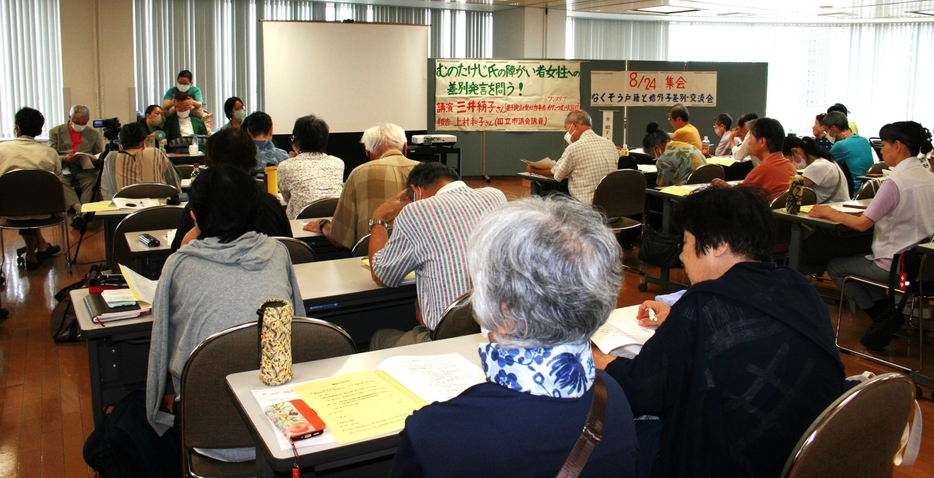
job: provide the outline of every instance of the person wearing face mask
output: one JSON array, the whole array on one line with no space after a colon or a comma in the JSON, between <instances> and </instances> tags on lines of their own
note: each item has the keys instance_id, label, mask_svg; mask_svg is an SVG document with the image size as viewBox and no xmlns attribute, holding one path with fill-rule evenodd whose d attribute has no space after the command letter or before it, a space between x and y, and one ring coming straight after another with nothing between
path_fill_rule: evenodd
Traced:
<instances>
[{"instance_id":1,"label":"person wearing face mask","mask_svg":"<svg viewBox=\"0 0 934 478\"><path fill-rule=\"evenodd\" d=\"M228 129L230 128L239 129L243 121L247 116L243 102L239 97L232 97L225 100L224 108L225 116L228 118L229 122L220 129Z\"/></svg>"},{"instance_id":2,"label":"person wearing face mask","mask_svg":"<svg viewBox=\"0 0 934 478\"><path fill-rule=\"evenodd\" d=\"M163 130L165 123L165 118L163 114L163 109L158 105L151 105L146 108L144 117L139 122L148 129L146 130L151 134L157 131Z\"/></svg>"},{"instance_id":3,"label":"person wearing face mask","mask_svg":"<svg viewBox=\"0 0 934 478\"><path fill-rule=\"evenodd\" d=\"M565 141L569 144L561 157L550 170L542 170L527 165L528 172L560 180L568 179L568 190L573 197L586 204L591 204L595 188L603 177L618 168L619 154L613 142L598 135L592 131L592 120L590 115L582 110L574 110L567 115L564 125L566 133Z\"/></svg>"},{"instance_id":4,"label":"person wearing face mask","mask_svg":"<svg viewBox=\"0 0 934 478\"><path fill-rule=\"evenodd\" d=\"M73 105L69 111L69 122L52 128L49 132L50 147L57 151L61 158L63 174L62 179L66 202L74 211L78 211L81 204L93 201L91 195L98 176L97 164L99 160L86 157L82 158L78 153L84 153L92 156L100 154L103 150L103 138L100 132L89 125L90 113L88 106L84 105ZM73 227L80 228L82 220L79 214L72 222ZM75 185L80 187L81 193L80 201L74 189Z\"/></svg>"},{"instance_id":5,"label":"person wearing face mask","mask_svg":"<svg viewBox=\"0 0 934 478\"><path fill-rule=\"evenodd\" d=\"M199 135L205 135L209 134L204 121L197 117L191 116L192 100L186 93L176 93L174 100L175 112L169 115L165 120L164 129L168 141L186 136Z\"/></svg>"},{"instance_id":6,"label":"person wearing face mask","mask_svg":"<svg viewBox=\"0 0 934 478\"><path fill-rule=\"evenodd\" d=\"M164 95L162 109L168 114L172 113L174 105L174 98L177 93L186 93L191 99L191 103L190 107L193 109L200 109L203 105L203 98L201 90L196 86L193 85L193 75L191 71L187 70L182 70L177 76L177 80L176 85L168 89Z\"/></svg>"},{"instance_id":7,"label":"person wearing face mask","mask_svg":"<svg viewBox=\"0 0 934 478\"><path fill-rule=\"evenodd\" d=\"M488 213L506 204L506 198L500 190L491 187L472 189L461 181L454 169L437 162L422 162L412 169L406 180L406 188L375 209L369 222L370 239L368 252L373 280L380 286L396 287L400 285L408 273L415 271L419 313L415 315L420 325L409 331L382 329L375 332L370 341L370 350L393 347L428 341L432 330L437 326L445 308L471 288L467 258L467 242L476 224ZM393 231L390 239L388 230L391 226Z\"/></svg>"},{"instance_id":8,"label":"person wearing face mask","mask_svg":"<svg viewBox=\"0 0 934 478\"><path fill-rule=\"evenodd\" d=\"M646 154L657 159L656 164L658 172L657 179L657 186L683 185L698 166L706 165L706 160L700 150L688 143L677 141L673 141L665 131L659 129L658 124L650 121L646 128L647 133L642 140L642 145Z\"/></svg>"},{"instance_id":9,"label":"person wearing face mask","mask_svg":"<svg viewBox=\"0 0 934 478\"><path fill-rule=\"evenodd\" d=\"M813 138L805 137L797 142L786 140L787 145L783 147L783 153L787 147L795 165L802 161L807 165L802 175L804 179L804 185L813 189L816 195L817 203L839 202L851 200L846 178L840 167L834 160L832 155L825 149L819 146Z\"/></svg>"},{"instance_id":10,"label":"person wearing face mask","mask_svg":"<svg viewBox=\"0 0 934 478\"><path fill-rule=\"evenodd\" d=\"M278 164L278 188L283 198L288 204L286 214L292 220L309 204L318 199L336 197L340 196L343 186L344 163L341 159L326 153L329 131L329 127L324 120L313 115L309 115L295 120L292 135L292 145L295 156Z\"/></svg>"}]
</instances>

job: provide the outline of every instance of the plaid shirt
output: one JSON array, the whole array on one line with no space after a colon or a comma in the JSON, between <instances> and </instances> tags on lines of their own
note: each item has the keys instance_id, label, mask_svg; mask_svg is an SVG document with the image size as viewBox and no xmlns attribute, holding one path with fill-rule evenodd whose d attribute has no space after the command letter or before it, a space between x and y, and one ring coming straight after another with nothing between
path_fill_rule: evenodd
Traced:
<instances>
[{"instance_id":1,"label":"plaid shirt","mask_svg":"<svg viewBox=\"0 0 934 478\"><path fill-rule=\"evenodd\" d=\"M432 330L436 327L445 308L471 287L467 264L467 247L468 239L475 225L485 214L507 203L503 192L493 188L472 189L459 180L442 187L435 196L414 202L405 206L394 222L393 231L385 247L373 256L372 269L384 284L391 287L400 285L406 274L416 270L417 293L423 320L426 327Z\"/></svg>"},{"instance_id":2,"label":"plaid shirt","mask_svg":"<svg viewBox=\"0 0 934 478\"><path fill-rule=\"evenodd\" d=\"M591 204L595 189L602 178L611 172L618 169L619 154L613 142L597 135L589 129L581 134L580 138L565 149L564 153L551 170L555 179L559 181L569 177L569 192L573 197L586 204Z\"/></svg>"},{"instance_id":3,"label":"plaid shirt","mask_svg":"<svg viewBox=\"0 0 934 478\"><path fill-rule=\"evenodd\" d=\"M345 184L332 219L330 234L330 239L350 249L363 237L368 233L368 222L377 207L405 188L408 175L418 162L408 159L397 150L390 150L379 159L362 164L352 171Z\"/></svg>"}]
</instances>

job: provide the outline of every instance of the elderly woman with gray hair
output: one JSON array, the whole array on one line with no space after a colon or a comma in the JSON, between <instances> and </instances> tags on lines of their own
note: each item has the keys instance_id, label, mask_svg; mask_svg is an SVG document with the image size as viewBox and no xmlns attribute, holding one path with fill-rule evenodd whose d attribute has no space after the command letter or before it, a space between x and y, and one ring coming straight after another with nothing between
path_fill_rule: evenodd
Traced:
<instances>
[{"instance_id":1,"label":"elderly woman with gray hair","mask_svg":"<svg viewBox=\"0 0 934 478\"><path fill-rule=\"evenodd\" d=\"M606 401L601 440L583 461L580 476L635 476L637 445L630 405L618 384L594 366L589 340L614 309L621 281L620 249L614 237L604 225L602 218L587 206L564 197L530 197L510 203L482 219L471 236L468 247L468 262L474 289L470 300L477 320L491 341L480 345L479 354L488 381L472 387L450 401L430 404L408 418L400 439L391 476L556 476L571 454L595 402Z\"/></svg>"}]
</instances>

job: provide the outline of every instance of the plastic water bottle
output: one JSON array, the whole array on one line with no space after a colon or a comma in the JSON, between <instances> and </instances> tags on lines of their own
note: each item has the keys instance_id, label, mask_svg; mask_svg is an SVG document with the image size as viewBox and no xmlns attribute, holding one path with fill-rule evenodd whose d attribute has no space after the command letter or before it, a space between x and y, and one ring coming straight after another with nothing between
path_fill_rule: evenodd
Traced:
<instances>
[{"instance_id":1,"label":"plastic water bottle","mask_svg":"<svg viewBox=\"0 0 934 478\"><path fill-rule=\"evenodd\" d=\"M710 148L711 144L707 136L705 136L702 142L702 154L706 157L710 157Z\"/></svg>"},{"instance_id":2,"label":"plastic water bottle","mask_svg":"<svg viewBox=\"0 0 934 478\"><path fill-rule=\"evenodd\" d=\"M192 171L190 175L190 180L194 180L200 173L201 172L200 167L198 163L193 163L193 167Z\"/></svg>"}]
</instances>

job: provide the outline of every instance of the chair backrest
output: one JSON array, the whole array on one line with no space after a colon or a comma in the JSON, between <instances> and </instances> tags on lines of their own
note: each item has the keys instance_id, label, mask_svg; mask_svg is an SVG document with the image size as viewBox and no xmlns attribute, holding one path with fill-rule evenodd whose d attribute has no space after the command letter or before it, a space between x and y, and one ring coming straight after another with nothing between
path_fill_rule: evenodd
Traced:
<instances>
[{"instance_id":1,"label":"chair backrest","mask_svg":"<svg viewBox=\"0 0 934 478\"><path fill-rule=\"evenodd\" d=\"M628 217L643 213L645 209L645 196L646 180L644 174L636 170L617 170L606 175L596 187L593 198L593 207L602 212L609 218Z\"/></svg>"},{"instance_id":2,"label":"chair backrest","mask_svg":"<svg viewBox=\"0 0 934 478\"><path fill-rule=\"evenodd\" d=\"M181 179L190 179L193 169L193 165L189 164L180 164L175 166L180 180Z\"/></svg>"},{"instance_id":3,"label":"chair backrest","mask_svg":"<svg viewBox=\"0 0 934 478\"><path fill-rule=\"evenodd\" d=\"M226 375L258 369L259 340L256 320L252 321L232 327L207 338L193 351L184 368L181 380L179 410L181 443L184 457L193 447L210 448L225 448L254 447L255 443L232 398L226 391ZM349 335L339 327L324 321L295 317L292 322L293 364L356 353L357 349Z\"/></svg>"},{"instance_id":4,"label":"chair backrest","mask_svg":"<svg viewBox=\"0 0 934 478\"><path fill-rule=\"evenodd\" d=\"M132 213L119 222L115 230L110 264L115 271L118 264L132 266L132 258L129 247L123 234L130 232L177 228L184 213L184 208L175 206L155 206Z\"/></svg>"},{"instance_id":5,"label":"chair backrest","mask_svg":"<svg viewBox=\"0 0 934 478\"><path fill-rule=\"evenodd\" d=\"M432 340L438 340L479 333L481 330L479 325L474 317L469 299L472 291L468 291L456 299L443 313L437 325L432 333Z\"/></svg>"},{"instance_id":6,"label":"chair backrest","mask_svg":"<svg viewBox=\"0 0 934 478\"><path fill-rule=\"evenodd\" d=\"M686 182L686 184L703 184L710 183L714 178L725 179L725 171L723 167L717 164L706 164L699 167L693 171Z\"/></svg>"},{"instance_id":7,"label":"chair backrest","mask_svg":"<svg viewBox=\"0 0 934 478\"><path fill-rule=\"evenodd\" d=\"M139 183L126 186L117 191L113 197L138 199L145 198L168 198L178 196L180 192L174 186L162 183Z\"/></svg>"},{"instance_id":8,"label":"chair backrest","mask_svg":"<svg viewBox=\"0 0 934 478\"><path fill-rule=\"evenodd\" d=\"M882 142L881 138L877 137L871 137L868 139L870 143L872 148L876 154L877 158L882 162L882 155L881 151L882 147Z\"/></svg>"},{"instance_id":9,"label":"chair backrest","mask_svg":"<svg viewBox=\"0 0 934 478\"><path fill-rule=\"evenodd\" d=\"M802 478L836 476L845 476L849 478L891 477L893 473L894 457L900 446L900 440L914 408L915 385L905 374L887 373L875 377L852 388L832 403L818 416L799 441L786 463L781 476Z\"/></svg>"},{"instance_id":10,"label":"chair backrest","mask_svg":"<svg viewBox=\"0 0 934 478\"><path fill-rule=\"evenodd\" d=\"M867 174L881 174L883 170L889 169L889 166L883 162L879 162L872 165L867 172Z\"/></svg>"},{"instance_id":11,"label":"chair backrest","mask_svg":"<svg viewBox=\"0 0 934 478\"><path fill-rule=\"evenodd\" d=\"M337 206L338 198L326 198L315 200L303 208L301 212L297 215L296 219L303 219L329 217L333 216Z\"/></svg>"},{"instance_id":12,"label":"chair backrest","mask_svg":"<svg viewBox=\"0 0 934 478\"><path fill-rule=\"evenodd\" d=\"M867 181L864 181L861 186L854 199L860 200L863 199L873 199L882 183L883 178L874 178Z\"/></svg>"},{"instance_id":13,"label":"chair backrest","mask_svg":"<svg viewBox=\"0 0 934 478\"><path fill-rule=\"evenodd\" d=\"M367 234L356 243L353 247L351 251L351 257L364 257L368 256L368 243L369 245L370 234Z\"/></svg>"},{"instance_id":14,"label":"chair backrest","mask_svg":"<svg viewBox=\"0 0 934 478\"><path fill-rule=\"evenodd\" d=\"M275 238L286 246L289 252L290 258L293 265L312 262L316 262L317 260L316 254L308 244L298 239L283 237L277 237Z\"/></svg>"},{"instance_id":15,"label":"chair backrest","mask_svg":"<svg viewBox=\"0 0 934 478\"><path fill-rule=\"evenodd\" d=\"M803 206L817 204L816 194L812 188L805 187L803 188L801 204ZM771 209L784 209L788 194L788 191L784 191L770 202Z\"/></svg>"},{"instance_id":16,"label":"chair backrest","mask_svg":"<svg viewBox=\"0 0 934 478\"><path fill-rule=\"evenodd\" d=\"M63 186L60 179L52 172L36 169L20 169L10 171L0 176L0 216L35 216L58 213L63 214L66 210Z\"/></svg>"}]
</instances>

